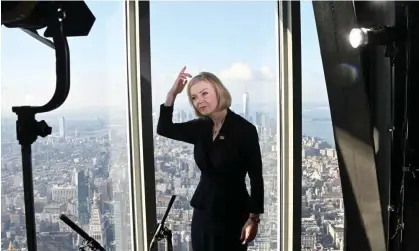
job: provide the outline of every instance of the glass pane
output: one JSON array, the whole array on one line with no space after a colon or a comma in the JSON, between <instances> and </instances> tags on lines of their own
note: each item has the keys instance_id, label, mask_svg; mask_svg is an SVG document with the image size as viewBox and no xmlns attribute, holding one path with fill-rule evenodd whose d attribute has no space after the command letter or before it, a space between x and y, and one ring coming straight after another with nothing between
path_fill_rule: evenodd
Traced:
<instances>
[{"instance_id":1,"label":"glass pane","mask_svg":"<svg viewBox=\"0 0 419 251\"><path fill-rule=\"evenodd\" d=\"M302 80L302 99L303 103L302 118L302 128L303 132L302 145L302 229L301 237L302 250L317 250L322 248L326 250L343 250L344 212L343 201L338 164L326 87L313 9L311 1L307 2L302 1L301 6Z\"/></svg>"},{"instance_id":2,"label":"glass pane","mask_svg":"<svg viewBox=\"0 0 419 251\"><path fill-rule=\"evenodd\" d=\"M54 250L74 251L81 241L73 231L57 218L61 212L65 214L103 245L106 250L124 251L131 250L131 230L130 169L128 158L129 146L127 140L127 92L124 2L106 2L88 1L88 5L97 18L89 36L70 38L69 43L71 58L71 88L69 96L63 106L52 112L38 115L39 120L44 119L53 128L52 134L45 138L39 138L33 146L33 171L38 251ZM11 111L12 105L42 105L48 101L55 89L55 55L53 50L17 29L9 29L2 26L2 56L1 92L2 122L1 160L2 168L2 250L6 250L10 244L15 250L22 250L26 245L21 159L19 146L16 140L14 123L17 117Z\"/></svg>"},{"instance_id":3,"label":"glass pane","mask_svg":"<svg viewBox=\"0 0 419 251\"><path fill-rule=\"evenodd\" d=\"M151 41L154 123L155 128L159 119L160 105L165 102L166 96L183 66L187 66L186 71L194 76L201 71L210 71L219 77L231 94L232 98L231 110L245 118L257 128L262 155L264 183L265 187L264 208L265 212L262 216L257 238L249 244L248 250L277 250L277 171L278 167L277 154L277 104L278 100L277 47L277 15L276 2L269 1L251 2L169 2L156 1L151 3ZM157 220L160 221L172 194L178 195L168 219L168 223L173 232L173 240L174 250L191 250L191 222L193 211L190 201L201 178L201 173L194 160L193 144L184 143L160 136L155 133L155 148L157 208ZM194 111L188 101L186 88L177 98L174 107L173 122L184 122L195 119ZM250 185L247 176L247 187L249 191ZM163 250L164 244L159 249Z\"/></svg>"}]
</instances>

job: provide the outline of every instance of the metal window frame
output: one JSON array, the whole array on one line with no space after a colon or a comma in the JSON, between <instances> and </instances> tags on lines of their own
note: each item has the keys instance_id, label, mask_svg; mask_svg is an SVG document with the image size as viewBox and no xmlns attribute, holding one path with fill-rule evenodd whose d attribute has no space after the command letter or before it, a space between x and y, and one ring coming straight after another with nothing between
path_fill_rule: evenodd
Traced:
<instances>
[{"instance_id":1,"label":"metal window frame","mask_svg":"<svg viewBox=\"0 0 419 251\"><path fill-rule=\"evenodd\" d=\"M278 170L278 182L281 188L278 190L280 201L278 205L278 217L280 224L277 238L279 250L284 251L292 251L301 249L301 193L302 170L301 166L302 162L302 99L301 54L301 36L300 1L281 1L278 2L278 48L279 56L278 60L279 88L279 102L278 117L280 118L278 140L279 144L280 170Z\"/></svg>"},{"instance_id":2,"label":"metal window frame","mask_svg":"<svg viewBox=\"0 0 419 251\"><path fill-rule=\"evenodd\" d=\"M152 113L151 70L150 39L150 2L137 0L125 2L126 21L128 80L129 126L130 159L131 169L132 222L133 226L132 239L133 250L147 250L152 237L152 230L156 222L156 205L153 132ZM280 232L278 230L278 246L280 251L292 251L301 247L301 153L302 128L301 83L301 36L300 3L292 1L280 1L278 3L278 49L279 83L278 87L279 99L277 113L279 119L278 128L278 149L280 160L278 175L278 181L281 185L279 191L278 216Z\"/></svg>"},{"instance_id":3,"label":"metal window frame","mask_svg":"<svg viewBox=\"0 0 419 251\"><path fill-rule=\"evenodd\" d=\"M126 42L128 85L128 97L129 139L130 151L129 155L131 167L131 198L133 203L131 204L132 224L132 246L133 250L148 250L156 222L156 204L155 181L154 151L153 136L152 107L151 78L150 25L150 1L125 1L126 27Z\"/></svg>"}]
</instances>

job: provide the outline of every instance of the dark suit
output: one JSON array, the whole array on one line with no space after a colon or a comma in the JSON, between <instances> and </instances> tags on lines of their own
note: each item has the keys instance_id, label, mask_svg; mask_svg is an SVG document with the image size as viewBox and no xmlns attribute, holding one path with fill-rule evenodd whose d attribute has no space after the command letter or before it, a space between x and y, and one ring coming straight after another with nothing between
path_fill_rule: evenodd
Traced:
<instances>
[{"instance_id":1,"label":"dark suit","mask_svg":"<svg viewBox=\"0 0 419 251\"><path fill-rule=\"evenodd\" d=\"M249 213L263 214L264 200L264 191L261 155L257 131L255 126L229 109L222 127L214 142L212 134L213 123L211 119L198 119L182 123L172 123L173 107L160 106L160 115L157 127L157 133L162 136L176 140L194 144L194 157L197 165L201 172L200 181L190 202L194 209L194 214L192 222L192 245L194 251L230 251L247 250L240 242L241 229L248 218ZM251 197L247 191L245 181L246 174L250 175Z\"/></svg>"}]
</instances>

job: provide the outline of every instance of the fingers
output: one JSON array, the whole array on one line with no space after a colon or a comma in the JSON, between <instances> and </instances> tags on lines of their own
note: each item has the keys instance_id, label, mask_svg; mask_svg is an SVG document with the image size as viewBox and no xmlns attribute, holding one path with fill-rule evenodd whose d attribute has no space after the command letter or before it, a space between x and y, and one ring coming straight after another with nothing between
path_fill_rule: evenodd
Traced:
<instances>
[{"instance_id":1,"label":"fingers","mask_svg":"<svg viewBox=\"0 0 419 251\"><path fill-rule=\"evenodd\" d=\"M184 86L187 84L188 80L186 79L182 79L180 83Z\"/></svg>"},{"instance_id":2,"label":"fingers","mask_svg":"<svg viewBox=\"0 0 419 251\"><path fill-rule=\"evenodd\" d=\"M246 229L244 232L243 244L245 245L246 244L249 242L250 232L250 231Z\"/></svg>"},{"instance_id":3,"label":"fingers","mask_svg":"<svg viewBox=\"0 0 419 251\"><path fill-rule=\"evenodd\" d=\"M180 73L178 77L179 83L183 85L186 85L188 81L188 77L189 78L193 77L188 73Z\"/></svg>"},{"instance_id":4,"label":"fingers","mask_svg":"<svg viewBox=\"0 0 419 251\"><path fill-rule=\"evenodd\" d=\"M176 84L181 84L183 88L187 83L188 81L188 78L192 78L192 75L186 72L185 73L186 67L185 65L180 72L176 81Z\"/></svg>"},{"instance_id":5,"label":"fingers","mask_svg":"<svg viewBox=\"0 0 419 251\"><path fill-rule=\"evenodd\" d=\"M192 78L191 74L187 73L180 73L179 76L179 78Z\"/></svg>"},{"instance_id":6,"label":"fingers","mask_svg":"<svg viewBox=\"0 0 419 251\"><path fill-rule=\"evenodd\" d=\"M254 236L251 234L250 234L246 236L243 243L246 244L254 240L255 236Z\"/></svg>"},{"instance_id":7,"label":"fingers","mask_svg":"<svg viewBox=\"0 0 419 251\"><path fill-rule=\"evenodd\" d=\"M184 73L186 69L186 66L184 66L181 71L180 74Z\"/></svg>"},{"instance_id":8,"label":"fingers","mask_svg":"<svg viewBox=\"0 0 419 251\"><path fill-rule=\"evenodd\" d=\"M245 230L242 230L240 240L244 246L246 243L246 234Z\"/></svg>"},{"instance_id":9,"label":"fingers","mask_svg":"<svg viewBox=\"0 0 419 251\"><path fill-rule=\"evenodd\" d=\"M181 71L180 70L179 76L182 76L191 78L193 76L190 74L185 72L186 68L186 66L184 66Z\"/></svg>"},{"instance_id":10,"label":"fingers","mask_svg":"<svg viewBox=\"0 0 419 251\"><path fill-rule=\"evenodd\" d=\"M180 75L178 78L178 82L183 85L185 85L187 82L188 81L186 76L184 76Z\"/></svg>"},{"instance_id":11,"label":"fingers","mask_svg":"<svg viewBox=\"0 0 419 251\"><path fill-rule=\"evenodd\" d=\"M240 239L242 241L244 241L246 236L246 232L245 229L242 229Z\"/></svg>"},{"instance_id":12,"label":"fingers","mask_svg":"<svg viewBox=\"0 0 419 251\"><path fill-rule=\"evenodd\" d=\"M245 245L254 240L256 235L256 233L250 229L249 229L245 228L247 229L242 230L241 236L240 240L241 240L243 245Z\"/></svg>"}]
</instances>

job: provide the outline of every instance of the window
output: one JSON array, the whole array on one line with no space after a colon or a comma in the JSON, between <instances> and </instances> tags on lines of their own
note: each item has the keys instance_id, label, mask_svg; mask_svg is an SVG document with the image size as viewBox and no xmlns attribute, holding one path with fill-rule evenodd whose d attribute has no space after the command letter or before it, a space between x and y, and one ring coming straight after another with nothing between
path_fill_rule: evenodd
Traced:
<instances>
[{"instance_id":1,"label":"window","mask_svg":"<svg viewBox=\"0 0 419 251\"><path fill-rule=\"evenodd\" d=\"M328 99L322 64L312 3L308 2L301 2L302 80L302 99L303 105L302 116L302 128L303 132L302 143L302 229L301 238L302 250L312 250L317 247L326 250L342 250L343 246L344 222L344 215L343 200L336 152Z\"/></svg>"},{"instance_id":2,"label":"window","mask_svg":"<svg viewBox=\"0 0 419 251\"><path fill-rule=\"evenodd\" d=\"M130 147L128 143L127 92L124 2L102 2L88 1L88 5L96 17L96 21L89 35L85 37L68 38L71 56L71 88L69 96L63 106L52 112L38 115L38 120L45 119L53 129L52 134L44 139L39 138L33 146L33 171L37 236L38 250L46 251L51 250L69 251L74 249L73 240L80 244L80 239L72 239L77 235L57 218L60 213L64 213L102 244L106 250L124 251L132 250L131 227L130 166L128 155ZM17 105L42 105L47 102L54 92L55 84L55 58L54 51L19 30L2 27L2 54L1 95L2 121L1 125L2 203L2 251L10 245L16 250L21 250L26 244L22 174L19 146L15 134L15 114L11 113L11 107Z\"/></svg>"},{"instance_id":3,"label":"window","mask_svg":"<svg viewBox=\"0 0 419 251\"><path fill-rule=\"evenodd\" d=\"M187 71L193 75L203 70L212 72L219 76L231 93L233 101L232 110L245 117L257 127L263 158L263 167L265 187L265 211L263 215L257 239L250 245L249 250L277 250L277 196L278 192L277 175L278 166L277 131L278 76L277 71L277 9L276 2L151 2L151 46L153 102L153 120L155 128L159 117L159 107L165 100L167 94L182 67L187 66ZM193 159L193 146L158 136L155 131L155 171L157 206L157 220L160 221L172 194L178 195L167 221L173 232L173 241L174 249L179 251L190 250L190 225L192 214L192 209L189 202L200 179L200 173ZM188 121L194 118L193 111L187 100L186 91L177 97L175 104L174 122Z\"/></svg>"}]
</instances>

